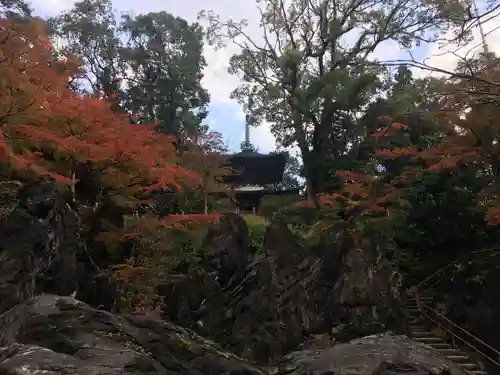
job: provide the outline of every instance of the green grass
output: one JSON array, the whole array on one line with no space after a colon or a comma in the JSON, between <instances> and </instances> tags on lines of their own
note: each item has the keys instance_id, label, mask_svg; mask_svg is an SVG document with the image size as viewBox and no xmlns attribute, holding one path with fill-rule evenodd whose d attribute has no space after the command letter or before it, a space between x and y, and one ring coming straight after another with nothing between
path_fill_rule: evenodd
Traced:
<instances>
[{"instance_id":1,"label":"green grass","mask_svg":"<svg viewBox=\"0 0 500 375\"><path fill-rule=\"evenodd\" d=\"M246 223L249 228L261 226L265 227L268 224L266 218L263 217L258 215L250 214L242 214L242 216Z\"/></svg>"}]
</instances>

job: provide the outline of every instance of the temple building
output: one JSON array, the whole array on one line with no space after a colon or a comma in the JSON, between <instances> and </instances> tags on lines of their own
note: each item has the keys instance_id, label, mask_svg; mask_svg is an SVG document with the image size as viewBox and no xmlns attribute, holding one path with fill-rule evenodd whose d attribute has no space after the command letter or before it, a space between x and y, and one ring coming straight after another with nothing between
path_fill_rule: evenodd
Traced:
<instances>
[{"instance_id":1,"label":"temple building","mask_svg":"<svg viewBox=\"0 0 500 375\"><path fill-rule=\"evenodd\" d=\"M268 189L264 186L282 182L283 176L287 160L285 154L262 154L255 151L250 141L249 126L246 124L245 133L245 140L242 145L242 151L231 156L225 164L231 168L233 172L223 179L223 184L228 188L211 194L217 198L221 198L229 196L233 203L237 212L256 212L263 196L270 195L298 194L298 189L294 190L279 191Z\"/></svg>"}]
</instances>

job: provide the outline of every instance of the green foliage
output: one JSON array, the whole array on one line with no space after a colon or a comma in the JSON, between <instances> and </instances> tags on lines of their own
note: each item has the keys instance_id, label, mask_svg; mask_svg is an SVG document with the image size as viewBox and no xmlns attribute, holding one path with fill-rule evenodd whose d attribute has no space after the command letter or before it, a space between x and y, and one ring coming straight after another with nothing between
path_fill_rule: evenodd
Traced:
<instances>
[{"instance_id":1,"label":"green foliage","mask_svg":"<svg viewBox=\"0 0 500 375\"><path fill-rule=\"evenodd\" d=\"M283 147L298 145L302 154L309 198L315 200L315 194L325 191L331 184L330 171L338 169L338 162L346 164L345 159L355 160L359 145L367 136L367 128L361 126L356 116L387 87L384 78L389 73L383 64L374 64L371 54L385 42L391 41L406 48L417 45L423 40L434 40L448 29L463 30L466 1L458 0L450 2L410 0L372 2L368 0L331 2L319 0L308 1L260 0L256 2L261 12L260 26L264 35L263 40L254 40L246 31L247 21L222 20L210 11L201 12L200 17L208 21L207 38L213 45L220 46L227 42L236 44L239 52L230 59L230 73L240 75L242 82L231 95L243 105L250 125L259 125L265 120L271 124L271 130Z\"/></svg>"},{"instance_id":2,"label":"green foliage","mask_svg":"<svg viewBox=\"0 0 500 375\"><path fill-rule=\"evenodd\" d=\"M276 215L284 219L292 233L296 234L298 238L305 247L310 247L319 243L331 233L335 231L340 227L345 225L344 221L332 210L324 207L317 209L315 207L293 204L279 210Z\"/></svg>"},{"instance_id":3,"label":"green foliage","mask_svg":"<svg viewBox=\"0 0 500 375\"><path fill-rule=\"evenodd\" d=\"M151 215L135 216L124 216L123 228L113 228L108 232L101 233L99 239L106 244L106 249L111 252L128 249L129 257L124 263L112 265L110 270L112 278L122 285L123 290L120 308L125 311L133 310L146 311L152 309L157 298L158 287L172 281L178 272L187 274L196 272L201 266L200 262L202 258L202 247L210 227L218 224L203 219L190 221L183 220L179 222L173 221L168 221L168 216L163 222ZM189 215L186 216L179 219L189 219Z\"/></svg>"},{"instance_id":4,"label":"green foliage","mask_svg":"<svg viewBox=\"0 0 500 375\"><path fill-rule=\"evenodd\" d=\"M270 221L276 213L283 209L285 209L291 205L303 199L297 195L290 194L288 195L269 195L263 197L260 203L259 210L258 214L264 217Z\"/></svg>"},{"instance_id":5,"label":"green foliage","mask_svg":"<svg viewBox=\"0 0 500 375\"><path fill-rule=\"evenodd\" d=\"M31 17L32 10L30 6L26 1L22 0L0 0L0 15L13 19L14 17L18 19L23 19L27 17Z\"/></svg>"},{"instance_id":6,"label":"green foliage","mask_svg":"<svg viewBox=\"0 0 500 375\"><path fill-rule=\"evenodd\" d=\"M244 215L243 217L247 225L249 233L249 249L252 254L260 252L262 248L264 241L264 236L266 231L267 225L267 221L264 217L256 215Z\"/></svg>"},{"instance_id":7,"label":"green foliage","mask_svg":"<svg viewBox=\"0 0 500 375\"><path fill-rule=\"evenodd\" d=\"M190 24L183 19L164 12L121 16L120 23L110 0L84 0L76 3L72 9L50 20L54 34L68 41L68 45L62 48L62 52L69 52L81 59L88 70L85 73L85 83L91 83L92 91L114 99L116 108L135 115L139 123L157 123L159 130L177 135L182 138L207 129L201 122L206 118L209 95L201 85L202 71L206 64L203 54L203 35L201 27L197 23ZM85 90L75 81L76 89Z\"/></svg>"},{"instance_id":8,"label":"green foliage","mask_svg":"<svg viewBox=\"0 0 500 375\"><path fill-rule=\"evenodd\" d=\"M484 220L485 209L477 206L477 196L480 190L489 183L490 177L486 176L481 177L466 170L453 172L428 173L415 185L410 188L407 198L411 205L406 218L400 225L396 234L397 240L401 246L411 249L418 254L428 255L438 253L444 256L448 256L481 248L495 240L493 228L488 228Z\"/></svg>"},{"instance_id":9,"label":"green foliage","mask_svg":"<svg viewBox=\"0 0 500 375\"><path fill-rule=\"evenodd\" d=\"M7 219L5 218L9 217L12 212L16 209L18 205L18 201L16 200L14 200L14 201L2 203L0 206L0 220Z\"/></svg>"}]
</instances>

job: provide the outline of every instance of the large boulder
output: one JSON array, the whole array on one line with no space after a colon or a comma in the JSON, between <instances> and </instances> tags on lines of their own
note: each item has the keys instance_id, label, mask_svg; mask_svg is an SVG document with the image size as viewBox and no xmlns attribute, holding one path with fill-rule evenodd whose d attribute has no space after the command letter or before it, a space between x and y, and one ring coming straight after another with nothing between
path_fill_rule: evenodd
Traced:
<instances>
[{"instance_id":1,"label":"large boulder","mask_svg":"<svg viewBox=\"0 0 500 375\"><path fill-rule=\"evenodd\" d=\"M138 375L143 374L193 374L264 375L261 370L236 356L220 349L213 343L204 339L192 332L169 323L144 316L121 316L93 308L71 297L64 297L52 295L41 295L16 306L0 316L0 326L2 330L0 337L0 373L5 375L40 374L107 375L120 374Z\"/></svg>"},{"instance_id":2,"label":"large boulder","mask_svg":"<svg viewBox=\"0 0 500 375\"><path fill-rule=\"evenodd\" d=\"M405 324L405 317L401 304L406 300L402 288L402 277L388 260L386 256L390 246L386 238L381 234L357 238L350 235L345 231L340 233L336 243L341 245L341 264L333 290L335 307L332 311L332 318L334 325L333 336L337 342L345 342L355 338L383 332L389 329L400 333L404 332Z\"/></svg>"},{"instance_id":3,"label":"large boulder","mask_svg":"<svg viewBox=\"0 0 500 375\"><path fill-rule=\"evenodd\" d=\"M299 351L289 354L279 363L277 375L384 375L410 374L415 375L468 375L466 371L449 361L430 347L413 341L405 336L397 336L390 333L385 333L365 337L324 349Z\"/></svg>"}]
</instances>

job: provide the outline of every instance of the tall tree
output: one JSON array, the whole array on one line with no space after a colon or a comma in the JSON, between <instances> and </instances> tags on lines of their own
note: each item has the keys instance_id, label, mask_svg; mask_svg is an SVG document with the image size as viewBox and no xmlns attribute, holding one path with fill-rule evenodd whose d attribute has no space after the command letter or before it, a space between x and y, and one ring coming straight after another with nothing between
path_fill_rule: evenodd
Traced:
<instances>
[{"instance_id":1,"label":"tall tree","mask_svg":"<svg viewBox=\"0 0 500 375\"><path fill-rule=\"evenodd\" d=\"M122 28L128 38L127 43L124 47L122 56L126 61L134 79L129 81L126 99L126 107L146 120L158 122L160 130L180 136L184 134L191 136L197 132L202 121L207 115L208 94L201 85L202 69L206 65L203 55L203 35L201 27L197 24L190 25L186 21L165 12L161 12L135 16L124 16Z\"/></svg>"},{"instance_id":2,"label":"tall tree","mask_svg":"<svg viewBox=\"0 0 500 375\"><path fill-rule=\"evenodd\" d=\"M486 215L487 222L493 225L500 224L500 200L498 192L500 169L499 154L500 126L497 115L500 74L498 69L499 61L494 55L486 55L475 62L475 68L458 80L452 80L443 90L443 99L441 108L431 113L439 126L441 136L426 147L417 147L413 144L409 144L405 147L385 148L377 152L378 157L393 160L409 157L417 163L409 164L405 162L406 170L389 189L393 192L403 191L403 187L410 187L418 180L425 178L429 181L428 174L437 174L440 179L447 175L456 181L467 178L477 183L473 189L470 183L465 189L474 193L476 204L472 209L479 212L488 209ZM398 132L407 132L414 124L407 126L389 119L385 129L373 135L377 138L396 137ZM473 65L467 63L467 66L459 66L456 74L461 74L464 68L470 69ZM457 186L455 181L455 190L464 188ZM442 181L439 185L444 185Z\"/></svg>"},{"instance_id":3,"label":"tall tree","mask_svg":"<svg viewBox=\"0 0 500 375\"><path fill-rule=\"evenodd\" d=\"M92 237L96 229L107 230L98 237L107 243L106 249L112 249L111 245L120 246L124 240L129 246L119 248L127 252L127 260L121 255L112 258L123 264L105 264L99 271L111 266L109 275L129 285L120 290L121 296L130 296L136 308L151 307L156 299L157 288L168 276L175 261L183 255L175 235L188 227L217 217L206 215L170 215L162 216L136 211L140 202L150 201L152 190L180 191L187 188L196 189L206 182L199 174L180 165L173 142L174 137L155 131L154 125L135 126L116 114L108 101L91 94L81 94L68 87L71 76L79 74L79 66L74 60L55 55L51 41L44 33L45 24L33 19L20 23L8 18L0 17L0 170L27 181L49 176L54 178L59 185L70 184L75 188L75 167L89 167L90 171L86 176L96 180L100 188L99 194L93 195L91 211L80 205L79 219L88 219L85 231ZM100 199L107 201L112 200L129 209L115 210L113 216L122 216L118 223L100 226L97 222L103 217L98 212ZM208 149L218 146L217 138L203 145Z\"/></svg>"},{"instance_id":4,"label":"tall tree","mask_svg":"<svg viewBox=\"0 0 500 375\"><path fill-rule=\"evenodd\" d=\"M206 63L203 56L203 35L201 27L197 23L191 24L182 19L163 12L135 16L125 15L117 22L118 17L112 6L111 0L84 0L76 3L72 9L50 20L55 35L68 43L62 49L79 57L84 63L86 69L85 86L99 95L115 99L115 108L136 114L139 122L156 122L161 131L174 134L182 138L207 129L201 124L207 115L208 93L201 85L202 71Z\"/></svg>"},{"instance_id":5,"label":"tall tree","mask_svg":"<svg viewBox=\"0 0 500 375\"><path fill-rule=\"evenodd\" d=\"M66 42L61 48L61 52L65 54L71 54L81 59L85 69L80 89L85 92L89 91L105 97L112 97L120 94L120 84L124 77L125 65L120 56L119 26L116 21L116 17L110 0L86 0L76 3L72 9L48 20L56 37ZM120 107L117 101L114 106Z\"/></svg>"},{"instance_id":6,"label":"tall tree","mask_svg":"<svg viewBox=\"0 0 500 375\"><path fill-rule=\"evenodd\" d=\"M31 7L23 0L0 0L0 16L5 17L19 16L22 17L30 17L32 13Z\"/></svg>"},{"instance_id":7,"label":"tall tree","mask_svg":"<svg viewBox=\"0 0 500 375\"><path fill-rule=\"evenodd\" d=\"M317 202L315 195L325 189L328 176L327 156L338 157L344 154L365 135L365 130L354 126L357 115L375 95L383 89L382 83L378 76L384 69L368 60L376 48L384 42L390 40L408 48L417 43L434 40L440 32L452 26L463 23L466 14L463 1L459 0L449 2L410 0L343 0L334 2L322 0L260 0L258 4L261 14L260 26L263 33L262 40L254 38L245 31L245 22L223 21L211 12L201 12L200 17L209 19L208 39L214 43L229 39L242 50L232 57L230 71L234 74L240 74L243 82L233 93L233 97L240 101L253 123L258 125L264 118L273 124L272 131L284 146L296 142L301 150L309 198Z\"/></svg>"},{"instance_id":8,"label":"tall tree","mask_svg":"<svg viewBox=\"0 0 500 375\"><path fill-rule=\"evenodd\" d=\"M4 41L0 46L0 77L0 162L8 164L15 169L26 169L38 174L51 176L63 182L73 182L73 167L78 163L91 165L101 173L102 180L108 185L129 190L131 196L145 188L178 188L182 176L200 183L200 176L178 166L172 142L172 137L154 132L151 126L134 127L112 111L108 102L91 95L81 95L71 90L67 84L71 76L79 73L78 65L70 59L61 59L54 56L52 44L44 32L44 25L35 20L21 24L0 18L0 39Z\"/></svg>"},{"instance_id":9,"label":"tall tree","mask_svg":"<svg viewBox=\"0 0 500 375\"><path fill-rule=\"evenodd\" d=\"M357 149L353 150L351 157L356 159L353 169L370 173L375 173L382 170L393 175L398 175L407 163L402 158L398 160L382 160L376 157L375 152L381 149L390 149L413 146L422 149L428 148L437 144L444 135L443 129L439 125L435 117L430 114L441 108L442 91L444 87L444 80L432 77L420 79L415 79L410 69L403 65L398 68L390 82L387 92L387 96L379 98L368 105L359 121L359 126L366 130L368 136L364 138ZM387 129L387 123L384 119L408 125L406 131L392 133L381 138L376 136Z\"/></svg>"}]
</instances>

